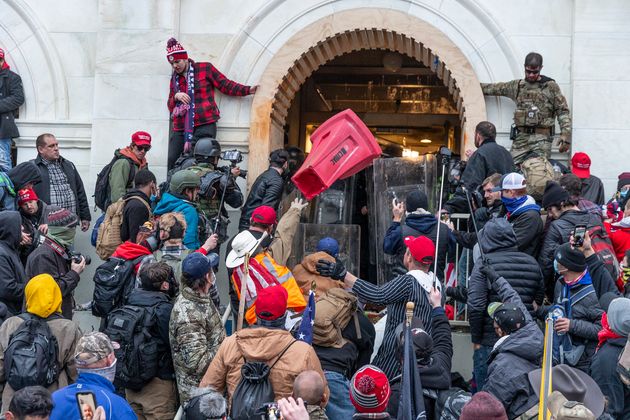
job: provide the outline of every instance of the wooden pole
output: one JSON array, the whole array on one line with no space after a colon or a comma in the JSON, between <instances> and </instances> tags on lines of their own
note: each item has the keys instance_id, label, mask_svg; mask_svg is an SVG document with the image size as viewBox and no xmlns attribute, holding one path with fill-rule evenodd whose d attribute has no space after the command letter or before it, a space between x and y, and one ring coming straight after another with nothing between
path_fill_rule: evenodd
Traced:
<instances>
[{"instance_id":1,"label":"wooden pole","mask_svg":"<svg viewBox=\"0 0 630 420\"><path fill-rule=\"evenodd\" d=\"M244 275L241 281L238 314L237 331L242 329L244 320L245 304L245 297L247 290L247 285L249 278L249 267L250 253L245 253L244 271Z\"/></svg>"},{"instance_id":2,"label":"wooden pole","mask_svg":"<svg viewBox=\"0 0 630 420\"><path fill-rule=\"evenodd\" d=\"M411 326L411 322L413 317L413 313L415 306L414 302L407 302L406 307L406 320L407 326Z\"/></svg>"}]
</instances>

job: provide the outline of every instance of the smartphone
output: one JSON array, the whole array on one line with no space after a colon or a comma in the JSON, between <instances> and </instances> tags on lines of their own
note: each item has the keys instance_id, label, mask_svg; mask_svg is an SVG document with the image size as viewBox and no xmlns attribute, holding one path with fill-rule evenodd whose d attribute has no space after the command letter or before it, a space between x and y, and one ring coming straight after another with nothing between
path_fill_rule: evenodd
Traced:
<instances>
[{"instance_id":1,"label":"smartphone","mask_svg":"<svg viewBox=\"0 0 630 420\"><path fill-rule=\"evenodd\" d=\"M583 246L585 234L586 234L586 228L588 228L584 225L576 225L573 231L573 246L577 248Z\"/></svg>"},{"instance_id":2,"label":"smartphone","mask_svg":"<svg viewBox=\"0 0 630 420\"><path fill-rule=\"evenodd\" d=\"M81 420L92 420L94 416L96 409L96 403L94 394L91 392L78 392L76 395L77 404Z\"/></svg>"}]
</instances>

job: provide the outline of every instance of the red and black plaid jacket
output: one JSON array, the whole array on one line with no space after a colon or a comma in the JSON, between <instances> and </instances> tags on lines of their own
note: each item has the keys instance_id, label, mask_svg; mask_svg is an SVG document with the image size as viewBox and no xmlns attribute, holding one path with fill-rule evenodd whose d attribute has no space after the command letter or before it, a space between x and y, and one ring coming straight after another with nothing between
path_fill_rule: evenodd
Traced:
<instances>
[{"instance_id":1,"label":"red and black plaid jacket","mask_svg":"<svg viewBox=\"0 0 630 420\"><path fill-rule=\"evenodd\" d=\"M235 96L245 96L250 94L250 86L241 85L229 79L210 63L204 62L196 63L192 60L188 60L194 68L195 86L194 96L195 108L194 127L215 122L220 118L220 113L215 101L214 89L216 88L226 95ZM171 78L169 95L167 103L168 109L171 114L176 105L174 95L178 92L175 88L174 80ZM173 131L184 131L184 115L179 116L173 116ZM177 82L179 86L179 92L187 93L186 80L186 73L176 76Z\"/></svg>"}]
</instances>

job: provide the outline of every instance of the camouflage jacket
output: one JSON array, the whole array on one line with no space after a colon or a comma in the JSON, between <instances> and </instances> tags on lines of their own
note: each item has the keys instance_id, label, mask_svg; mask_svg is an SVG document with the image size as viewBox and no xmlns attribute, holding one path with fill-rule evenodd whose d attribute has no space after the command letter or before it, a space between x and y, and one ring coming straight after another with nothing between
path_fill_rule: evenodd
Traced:
<instances>
[{"instance_id":1,"label":"camouflage jacket","mask_svg":"<svg viewBox=\"0 0 630 420\"><path fill-rule=\"evenodd\" d=\"M482 82L481 87L484 95L499 96L504 96L509 98L516 102L517 109L515 110L514 121L517 126L521 126L525 124L518 117L532 105L538 107L540 115L537 127L551 127L555 126L555 119L557 118L562 134L570 137L571 131L571 117L567 102L558 85L554 80L542 75L538 82L532 83L526 81L522 79L505 82L484 84Z\"/></svg>"},{"instance_id":2,"label":"camouflage jacket","mask_svg":"<svg viewBox=\"0 0 630 420\"><path fill-rule=\"evenodd\" d=\"M225 331L222 325L220 316L209 296L204 296L188 287L184 287L176 300L171 316L169 327L169 335L178 389L181 403L187 402L190 397L190 388L197 387L225 337Z\"/></svg>"},{"instance_id":3,"label":"camouflage jacket","mask_svg":"<svg viewBox=\"0 0 630 420\"><path fill-rule=\"evenodd\" d=\"M307 407L307 411L309 415L309 420L328 420L328 418L326 414L324 409L319 406L315 405L308 405Z\"/></svg>"},{"instance_id":4,"label":"camouflage jacket","mask_svg":"<svg viewBox=\"0 0 630 420\"><path fill-rule=\"evenodd\" d=\"M217 181L213 182L212 195L211 197L204 196L205 191L203 191L204 183L202 178L202 190L199 199L199 206L208 219L212 219L218 214L222 191L218 183L221 182L224 186L225 180L218 181L224 174L221 170L215 169L213 165L208 163L198 163L188 169L192 170L201 178L210 173L216 173ZM242 205L243 197L241 192L235 182L231 182L227 189L224 201L234 208L238 208ZM228 216L224 206L221 212L223 216Z\"/></svg>"}]
</instances>

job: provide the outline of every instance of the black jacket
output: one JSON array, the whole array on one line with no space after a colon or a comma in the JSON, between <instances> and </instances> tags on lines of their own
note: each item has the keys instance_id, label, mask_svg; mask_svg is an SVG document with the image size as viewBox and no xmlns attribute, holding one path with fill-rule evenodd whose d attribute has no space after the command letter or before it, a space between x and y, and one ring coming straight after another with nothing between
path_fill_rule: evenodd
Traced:
<instances>
[{"instance_id":1,"label":"black jacket","mask_svg":"<svg viewBox=\"0 0 630 420\"><path fill-rule=\"evenodd\" d=\"M599 300L605 293L612 293L622 297L616 284L610 273L596 254L594 254L586 258L587 268L592 280L592 284Z\"/></svg>"},{"instance_id":2,"label":"black jacket","mask_svg":"<svg viewBox=\"0 0 630 420\"><path fill-rule=\"evenodd\" d=\"M517 239L518 250L527 254L534 258L538 258L539 253L543 237L544 225L539 211L535 210L528 210L514 216L509 215L508 220L512 226Z\"/></svg>"},{"instance_id":3,"label":"black jacket","mask_svg":"<svg viewBox=\"0 0 630 420\"><path fill-rule=\"evenodd\" d=\"M153 339L157 341L160 358L160 362L157 377L164 380L174 380L174 370L169 340L169 325L173 304L168 295L162 292L145 290L141 288L136 288L128 296L126 304L142 307L155 307L156 322L154 330L150 332Z\"/></svg>"},{"instance_id":4,"label":"black jacket","mask_svg":"<svg viewBox=\"0 0 630 420\"><path fill-rule=\"evenodd\" d=\"M486 139L473 154L468 161L465 169L462 174L461 179L468 191L472 191L479 187L486 178L491 175L497 173L502 175L515 171L513 159L509 151L502 146L498 144L493 140ZM464 191L458 187L453 197L443 206L450 213L469 213L469 207L466 201L466 196Z\"/></svg>"},{"instance_id":5,"label":"black jacket","mask_svg":"<svg viewBox=\"0 0 630 420\"><path fill-rule=\"evenodd\" d=\"M517 250L517 244L515 235L509 223L503 217L489 221L480 233L479 244L485 255L496 272L507 280L509 284L516 292L529 311L533 310L532 302L536 299L541 303L542 299L543 286L541 272L535 259L527 254ZM498 339L494 331L493 322L487 313L487 307L490 303L500 301L500 297L489 286L487 280L480 270L480 264L476 264L469 280L468 287L468 304L471 338L473 343L492 347Z\"/></svg>"},{"instance_id":6,"label":"black jacket","mask_svg":"<svg viewBox=\"0 0 630 420\"><path fill-rule=\"evenodd\" d=\"M15 211L5 211L0 213L0 301L6 305L9 312L9 316L21 313L24 294L24 289L27 279L21 262L19 258L18 247L21 240L21 218L19 213Z\"/></svg>"},{"instance_id":7,"label":"black jacket","mask_svg":"<svg viewBox=\"0 0 630 420\"><path fill-rule=\"evenodd\" d=\"M538 260L547 284L552 284L554 279L553 261L557 247L568 242L575 226L580 225L586 225L587 227L600 226L603 231L604 229L600 218L593 214L576 210L568 210L561 214L559 218L551 222L545 236L540 254Z\"/></svg>"},{"instance_id":8,"label":"black jacket","mask_svg":"<svg viewBox=\"0 0 630 420\"><path fill-rule=\"evenodd\" d=\"M431 336L433 340L433 348L431 352L430 362L427 364L418 363L417 365L424 393L425 407L428 420L435 419L435 407L437 392L444 390L448 390L451 386L451 368L453 352L453 346L450 325L447 316L442 308L434 308L432 314L432 325ZM401 379L400 375L390 381L391 393L387 409L391 416L397 416L400 395Z\"/></svg>"},{"instance_id":9,"label":"black jacket","mask_svg":"<svg viewBox=\"0 0 630 420\"><path fill-rule=\"evenodd\" d=\"M0 138L15 138L19 137L19 132L14 120L17 115L17 110L24 102L24 93L21 78L18 74L8 69L0 70Z\"/></svg>"},{"instance_id":10,"label":"black jacket","mask_svg":"<svg viewBox=\"0 0 630 420\"><path fill-rule=\"evenodd\" d=\"M84 220L91 221L91 214L86 194L82 180L74 164L61 156L59 159L70 186L75 196L77 204L77 209L80 220ZM43 162L40 155L33 161L39 169L42 178L42 182L36 185L34 189L39 198L50 205L50 180L48 170L46 166Z\"/></svg>"},{"instance_id":11,"label":"black jacket","mask_svg":"<svg viewBox=\"0 0 630 420\"><path fill-rule=\"evenodd\" d=\"M403 262L404 254L407 248L404 244L404 237L409 236L424 236L431 239L436 245L438 225L438 220L433 214L423 214L411 213L406 216L403 224L396 222L392 222L385 235L383 243L383 251L387 254L397 256L396 263L393 273L397 275L405 274L408 270L404 267ZM441 280L443 280L448 250L451 240L450 231L446 224L442 223L440 227L440 238L438 246L438 252L437 277Z\"/></svg>"},{"instance_id":12,"label":"black jacket","mask_svg":"<svg viewBox=\"0 0 630 420\"><path fill-rule=\"evenodd\" d=\"M525 412L536 404L538 400L530 385L528 373L540 367L543 351L544 335L525 307L515 291L504 278L498 278L492 286L493 290L499 297L499 301L513 303L519 306L525 316L525 325L505 338L493 348L489 358L487 379L483 390L493 395L503 404L509 419L515 418Z\"/></svg>"},{"instance_id":13,"label":"black jacket","mask_svg":"<svg viewBox=\"0 0 630 420\"><path fill-rule=\"evenodd\" d=\"M125 200L131 197L140 197L147 205L137 199L130 199L125 204L123 212L123 221L121 227L120 235L123 242L130 240L134 242L141 226L150 219L151 215L150 209L150 200L148 196L141 191L135 189L129 192L122 198Z\"/></svg>"},{"instance_id":14,"label":"black jacket","mask_svg":"<svg viewBox=\"0 0 630 420\"><path fill-rule=\"evenodd\" d=\"M630 390L621 381L616 369L619 358L628 339L624 338L608 339L599 349L593 357L591 365L591 375L593 379L598 385L608 401L606 412L618 419L630 419Z\"/></svg>"},{"instance_id":15,"label":"black jacket","mask_svg":"<svg viewBox=\"0 0 630 420\"><path fill-rule=\"evenodd\" d=\"M258 177L252 186L245 203L241 211L241 216L239 222L239 231L245 230L249 227L251 215L256 208L263 205L269 206L277 210L282 196L284 183L284 179L275 168L270 167Z\"/></svg>"},{"instance_id":16,"label":"black jacket","mask_svg":"<svg viewBox=\"0 0 630 420\"><path fill-rule=\"evenodd\" d=\"M602 181L598 177L591 175L590 177L582 180L582 187L581 196L587 200L592 202L600 206L604 205L606 202L604 187Z\"/></svg>"},{"instance_id":17,"label":"black jacket","mask_svg":"<svg viewBox=\"0 0 630 420\"><path fill-rule=\"evenodd\" d=\"M25 187L29 183L35 184L37 186L42 183L42 178L39 172L37 167L31 162L22 162L8 171L7 175L8 175L12 182L16 192Z\"/></svg>"},{"instance_id":18,"label":"black jacket","mask_svg":"<svg viewBox=\"0 0 630 420\"><path fill-rule=\"evenodd\" d=\"M40 274L50 274L60 287L62 295L62 316L67 319L72 320L73 302L74 302L73 293L79 282L80 276L74 271L70 269L71 263L68 259L51 248L47 243L43 243L32 252L29 256L25 268L28 279ZM67 250L62 251L67 254Z\"/></svg>"},{"instance_id":19,"label":"black jacket","mask_svg":"<svg viewBox=\"0 0 630 420\"><path fill-rule=\"evenodd\" d=\"M501 201L497 201L492 207L483 207L476 209L474 215L477 229L481 230L489 220L501 216L506 211ZM468 224L468 232L453 230L453 235L458 244L464 248L473 249L477 241L477 237L472 220Z\"/></svg>"},{"instance_id":20,"label":"black jacket","mask_svg":"<svg viewBox=\"0 0 630 420\"><path fill-rule=\"evenodd\" d=\"M361 333L361 339L359 339L356 331L354 318L351 318L349 323L342 331L342 337L349 341L342 348L324 347L312 345L322 365L322 370L336 372L345 375L347 379L350 379L358 368L370 363L374 343L376 334L374 326L364 314L361 310L357 311L359 326Z\"/></svg>"}]
</instances>

